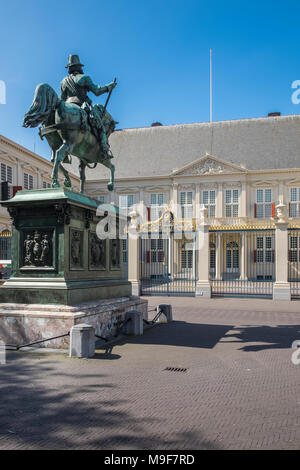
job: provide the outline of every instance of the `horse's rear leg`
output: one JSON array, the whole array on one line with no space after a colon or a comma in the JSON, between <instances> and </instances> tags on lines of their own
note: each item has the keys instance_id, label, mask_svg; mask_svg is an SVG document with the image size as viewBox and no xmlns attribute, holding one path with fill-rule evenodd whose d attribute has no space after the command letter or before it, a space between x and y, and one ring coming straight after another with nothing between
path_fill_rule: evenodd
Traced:
<instances>
[{"instance_id":1,"label":"horse's rear leg","mask_svg":"<svg viewBox=\"0 0 300 470\"><path fill-rule=\"evenodd\" d=\"M64 142L60 148L56 151L54 164L52 174L52 186L53 188L60 187L58 180L58 170L66 154L71 152L72 147L72 143Z\"/></svg>"},{"instance_id":2,"label":"horse's rear leg","mask_svg":"<svg viewBox=\"0 0 300 470\"><path fill-rule=\"evenodd\" d=\"M111 175L110 180L107 186L107 187L109 191L113 191L114 189L114 177L115 167L111 162L111 160L105 160L101 162L103 165L110 169Z\"/></svg>"},{"instance_id":3,"label":"horse's rear leg","mask_svg":"<svg viewBox=\"0 0 300 470\"><path fill-rule=\"evenodd\" d=\"M70 188L72 187L71 181L69 175L68 171L64 168L62 164L60 164L60 168L63 173L65 177L64 184L65 187Z\"/></svg>"},{"instance_id":4,"label":"horse's rear leg","mask_svg":"<svg viewBox=\"0 0 300 470\"><path fill-rule=\"evenodd\" d=\"M80 179L80 192L83 193L84 193L85 177L85 171L86 165L81 161L79 165Z\"/></svg>"}]
</instances>

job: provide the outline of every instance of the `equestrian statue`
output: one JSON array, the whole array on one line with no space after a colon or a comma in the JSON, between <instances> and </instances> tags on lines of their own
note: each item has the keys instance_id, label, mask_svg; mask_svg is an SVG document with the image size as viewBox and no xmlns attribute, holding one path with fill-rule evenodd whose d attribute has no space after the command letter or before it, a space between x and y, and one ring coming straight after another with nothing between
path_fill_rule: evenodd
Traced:
<instances>
[{"instance_id":1,"label":"equestrian statue","mask_svg":"<svg viewBox=\"0 0 300 470\"><path fill-rule=\"evenodd\" d=\"M84 193L85 173L85 168L95 168L99 162L110 169L110 180L107 187L111 192L114 188L114 166L112 162L113 156L109 147L108 138L115 129L117 123L106 109L111 94L116 85L116 80L104 86L95 85L90 77L83 72L83 68L78 55L70 55L67 66L68 74L61 82L61 97L59 97L51 86L45 83L39 84L36 88L32 105L24 117L23 127L36 127L41 124L39 131L41 139L45 136L52 150L53 171L52 176L52 187L59 187L58 174L59 169L64 173L64 186L71 188L71 181L67 171L62 164L71 162L71 156L76 156L80 161L79 167L80 177L80 192ZM88 95L88 91L98 96L108 92L108 97L104 106L97 104L93 105Z\"/></svg>"}]
</instances>

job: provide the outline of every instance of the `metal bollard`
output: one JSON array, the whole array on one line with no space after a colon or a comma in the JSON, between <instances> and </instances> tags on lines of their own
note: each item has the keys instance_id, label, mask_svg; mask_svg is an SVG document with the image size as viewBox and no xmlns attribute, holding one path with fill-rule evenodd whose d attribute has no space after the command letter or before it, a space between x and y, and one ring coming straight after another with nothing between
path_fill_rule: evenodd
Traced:
<instances>
[{"instance_id":1,"label":"metal bollard","mask_svg":"<svg viewBox=\"0 0 300 470\"><path fill-rule=\"evenodd\" d=\"M69 356L72 357L88 358L94 356L95 344L95 331L93 326L83 323L75 325L71 328L70 337L70 343Z\"/></svg>"},{"instance_id":2,"label":"metal bollard","mask_svg":"<svg viewBox=\"0 0 300 470\"><path fill-rule=\"evenodd\" d=\"M159 311L159 309L162 313L159 318L158 321L158 322L163 323L167 323L173 321L172 310L172 305L168 304L161 304L157 307L157 311Z\"/></svg>"},{"instance_id":3,"label":"metal bollard","mask_svg":"<svg viewBox=\"0 0 300 470\"><path fill-rule=\"evenodd\" d=\"M128 312L125 315L125 334L130 335L142 335L143 333L143 315L140 311L133 310Z\"/></svg>"}]
</instances>

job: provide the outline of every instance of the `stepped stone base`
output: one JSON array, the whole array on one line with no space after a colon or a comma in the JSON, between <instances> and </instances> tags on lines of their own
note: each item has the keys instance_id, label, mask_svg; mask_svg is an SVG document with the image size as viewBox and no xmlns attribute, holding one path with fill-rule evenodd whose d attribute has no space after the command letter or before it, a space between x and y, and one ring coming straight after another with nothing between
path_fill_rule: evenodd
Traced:
<instances>
[{"instance_id":1,"label":"stepped stone base","mask_svg":"<svg viewBox=\"0 0 300 470\"><path fill-rule=\"evenodd\" d=\"M136 310L142 313L144 319L148 321L148 301L134 296L129 296L101 300L83 303L74 306L58 305L26 304L21 304L5 303L0 304L0 340L7 344L14 345L18 345L65 334L69 332L72 326L76 324L84 323L92 325L95 329L95 334L104 337L110 336L116 334L119 324L124 321L126 313L132 310ZM35 347L50 348L63 348L67 349L69 346L69 336L60 338L35 345Z\"/></svg>"}]
</instances>

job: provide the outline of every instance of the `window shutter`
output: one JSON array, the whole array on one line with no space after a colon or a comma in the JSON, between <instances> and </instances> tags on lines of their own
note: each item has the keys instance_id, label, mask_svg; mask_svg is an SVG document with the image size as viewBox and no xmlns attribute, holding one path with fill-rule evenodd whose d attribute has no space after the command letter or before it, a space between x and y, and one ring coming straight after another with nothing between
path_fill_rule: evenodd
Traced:
<instances>
[{"instance_id":1,"label":"window shutter","mask_svg":"<svg viewBox=\"0 0 300 470\"><path fill-rule=\"evenodd\" d=\"M272 263L274 263L275 259L275 252L276 251L272 250Z\"/></svg>"},{"instance_id":2,"label":"window shutter","mask_svg":"<svg viewBox=\"0 0 300 470\"><path fill-rule=\"evenodd\" d=\"M271 217L274 218L275 216L275 202L272 203L272 208Z\"/></svg>"},{"instance_id":3,"label":"window shutter","mask_svg":"<svg viewBox=\"0 0 300 470\"><path fill-rule=\"evenodd\" d=\"M258 251L254 250L254 263L256 263L257 257L257 252Z\"/></svg>"},{"instance_id":4,"label":"window shutter","mask_svg":"<svg viewBox=\"0 0 300 470\"><path fill-rule=\"evenodd\" d=\"M292 259L291 254L291 250L289 250L288 253L288 261L291 262L291 257Z\"/></svg>"},{"instance_id":5,"label":"window shutter","mask_svg":"<svg viewBox=\"0 0 300 470\"><path fill-rule=\"evenodd\" d=\"M291 204L289 201L288 210L289 217L291 217Z\"/></svg>"},{"instance_id":6,"label":"window shutter","mask_svg":"<svg viewBox=\"0 0 300 470\"><path fill-rule=\"evenodd\" d=\"M254 205L254 218L258 217L257 216L257 211L256 202Z\"/></svg>"},{"instance_id":7,"label":"window shutter","mask_svg":"<svg viewBox=\"0 0 300 470\"><path fill-rule=\"evenodd\" d=\"M150 263L150 251L147 251L146 256L147 263Z\"/></svg>"},{"instance_id":8,"label":"window shutter","mask_svg":"<svg viewBox=\"0 0 300 470\"><path fill-rule=\"evenodd\" d=\"M149 223L151 220L151 208L149 207L147 207L147 217Z\"/></svg>"}]
</instances>

